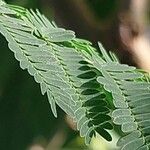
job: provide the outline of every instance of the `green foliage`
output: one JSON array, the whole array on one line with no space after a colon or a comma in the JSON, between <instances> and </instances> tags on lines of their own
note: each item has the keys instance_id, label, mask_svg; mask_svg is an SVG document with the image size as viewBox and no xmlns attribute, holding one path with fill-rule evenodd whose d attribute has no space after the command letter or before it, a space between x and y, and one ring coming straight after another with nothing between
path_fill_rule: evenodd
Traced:
<instances>
[{"instance_id":1,"label":"green foliage","mask_svg":"<svg viewBox=\"0 0 150 150\"><path fill-rule=\"evenodd\" d=\"M115 125L120 125L122 131L127 134L119 140L118 143L122 150L148 150L150 146L150 120L149 116L150 112L150 105L149 101L150 97L149 90L150 92L150 84L146 77L134 67L122 64L120 64L114 54L106 52L100 43L99 43L101 54L98 53L95 48L93 48L91 43L85 40L77 39L74 32L72 31L57 27L54 23L49 22L47 18L38 11L28 10L24 8L6 4L2 1L0 1L0 31L4 36L8 42L9 49L14 52L15 57L20 63L20 67L23 69L27 69L30 75L34 77L35 81L40 84L42 95L47 94L51 109L55 117L57 117L57 105L67 114L72 117L77 124L77 128L80 132L80 136L85 138L85 143L89 144L92 137L98 133L108 141L112 140L111 136L108 131L112 129L112 120Z\"/></svg>"},{"instance_id":2,"label":"green foliage","mask_svg":"<svg viewBox=\"0 0 150 150\"><path fill-rule=\"evenodd\" d=\"M88 90L87 86L88 82L96 82L96 74L88 65L82 56L80 52L72 48L65 47L63 43L71 40L75 38L74 32L59 28L56 27L52 24L42 15L38 12L35 14L32 10L30 11L18 7L12 6L7 7L8 5L2 7L2 10L6 8L10 11L4 13L0 16L1 20L0 28L1 32L5 37L7 39L9 48L14 52L15 57L20 63L21 69L27 69L30 75L34 76L35 82L40 83L42 95L47 94L52 111L55 117L57 117L56 104L61 108L77 122L77 126L80 131L80 136L85 136L86 141L87 145L96 131L103 135L106 139L111 140L111 137L105 129L113 129L109 122L110 118L107 114L109 110L106 106L107 104L104 99L103 92L97 90L97 87ZM96 101L90 105L89 106L90 101ZM97 106L97 101L102 104ZM80 80L76 77L78 76L83 79ZM83 84L82 89L78 88ZM77 40L73 42L77 45ZM101 114L98 110L101 110ZM99 116L102 119L98 119ZM97 111L100 113L98 115Z\"/></svg>"},{"instance_id":3,"label":"green foliage","mask_svg":"<svg viewBox=\"0 0 150 150\"><path fill-rule=\"evenodd\" d=\"M150 90L150 88L149 90L150 85L149 81L145 82L144 78L145 78L143 74L137 71L134 67L130 67L126 65L119 64L118 62L114 60L104 51L102 46L100 44L101 51L105 60L106 61L102 63L98 62L97 63L95 67L102 73L102 76L99 76L97 79L98 82L103 85L106 90L112 93L113 101L115 108L115 109L112 113L113 122L118 125L121 125L121 130L125 133L127 133L127 135L119 140L117 144L117 145L123 147L120 149L124 150L137 149L143 149L147 150L149 149L150 133L150 122L149 118L150 108L150 93L149 95Z\"/></svg>"}]
</instances>

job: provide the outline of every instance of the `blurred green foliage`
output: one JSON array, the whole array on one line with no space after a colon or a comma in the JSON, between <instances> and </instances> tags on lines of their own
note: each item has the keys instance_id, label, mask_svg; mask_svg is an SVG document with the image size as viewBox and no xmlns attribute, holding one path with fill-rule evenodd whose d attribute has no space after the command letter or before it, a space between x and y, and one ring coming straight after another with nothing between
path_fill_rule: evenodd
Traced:
<instances>
[{"instance_id":1,"label":"blurred green foliage","mask_svg":"<svg viewBox=\"0 0 150 150\"><path fill-rule=\"evenodd\" d=\"M92 10L95 15L98 19L104 19L102 20L108 19L113 16L116 10L117 6L117 0L86 0L87 2L87 3Z\"/></svg>"}]
</instances>

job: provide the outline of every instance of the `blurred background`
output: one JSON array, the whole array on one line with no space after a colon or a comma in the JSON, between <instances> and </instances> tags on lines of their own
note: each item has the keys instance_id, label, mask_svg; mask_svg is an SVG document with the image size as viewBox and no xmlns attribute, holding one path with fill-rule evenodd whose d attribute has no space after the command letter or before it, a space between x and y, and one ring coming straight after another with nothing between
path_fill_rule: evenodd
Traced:
<instances>
[{"instance_id":1,"label":"blurred background","mask_svg":"<svg viewBox=\"0 0 150 150\"><path fill-rule=\"evenodd\" d=\"M104 140L100 137L93 139L90 146L86 147L84 144L84 139L80 138L71 119L66 116L59 108L58 110L59 114L57 119L53 117L46 96L42 96L40 90L39 85L36 84L31 76L27 72L20 69L18 62L14 59L13 54L8 48L5 39L0 35L0 46L1 51L0 60L0 150L116 150L115 143L119 137L115 132L111 132L114 136L114 140L109 143ZM55 20L58 26L73 30L79 38L83 38L92 41L95 47L97 47L97 41L101 42L107 50L110 50L116 53L122 63L125 63L136 66L150 72L150 0L120 0L122 1L114 0L7 0L8 3L22 6L28 8L37 8L50 19Z\"/></svg>"}]
</instances>

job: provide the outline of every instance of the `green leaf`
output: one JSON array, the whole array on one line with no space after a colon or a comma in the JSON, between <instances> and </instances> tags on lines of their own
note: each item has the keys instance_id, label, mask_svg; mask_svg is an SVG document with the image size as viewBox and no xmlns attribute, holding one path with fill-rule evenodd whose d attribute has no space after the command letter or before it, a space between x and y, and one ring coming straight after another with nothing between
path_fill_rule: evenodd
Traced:
<instances>
[{"instance_id":1,"label":"green leaf","mask_svg":"<svg viewBox=\"0 0 150 150\"><path fill-rule=\"evenodd\" d=\"M119 140L118 144L121 148L121 150L129 150L146 149L149 147L150 141L148 141L150 133L149 121L150 119L148 116L150 112L150 96L149 92L150 84L147 80L146 81L144 75L133 67L127 65L121 64L115 60L111 60L110 56L107 53L101 45L100 46L104 61L101 61L99 64L95 62L94 65L101 73L97 78L97 80L105 89L107 91L111 93L113 98L113 103L116 109L112 112L113 122L118 125L121 125L121 130L125 133L129 133L124 137L123 137ZM93 60L99 59L97 57L93 52L92 58L93 56Z\"/></svg>"},{"instance_id":2,"label":"green leaf","mask_svg":"<svg viewBox=\"0 0 150 150\"><path fill-rule=\"evenodd\" d=\"M44 95L46 92L51 108L52 112L56 118L57 116L57 105L76 121L78 130L80 131L80 135L84 137L87 145L90 142L92 137L98 132L107 140L111 140L111 135L104 129L111 130L112 128L110 121L111 117L107 114L111 111L107 108L106 94L99 89L100 88L99 84L96 80L96 78L99 73L99 71L93 68L88 59L91 56L90 51L92 49L91 43L85 40L75 39L75 33L72 31L59 28L48 20L48 19L37 10L36 12L21 7L10 5L5 4L1 2L0 5L0 31L4 36L8 42L9 49L14 53L15 58L20 62L20 67L23 69L27 69L30 75L34 77L35 81L40 84L41 89L41 93ZM101 89L104 90L102 86Z\"/></svg>"}]
</instances>

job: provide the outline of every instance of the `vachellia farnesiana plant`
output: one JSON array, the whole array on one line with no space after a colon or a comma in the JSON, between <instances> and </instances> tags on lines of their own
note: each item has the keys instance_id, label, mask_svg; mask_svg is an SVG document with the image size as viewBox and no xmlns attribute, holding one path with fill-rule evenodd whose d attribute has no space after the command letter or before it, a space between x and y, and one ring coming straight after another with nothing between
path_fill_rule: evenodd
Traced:
<instances>
[{"instance_id":1,"label":"vachellia farnesiana plant","mask_svg":"<svg viewBox=\"0 0 150 150\"><path fill-rule=\"evenodd\" d=\"M94 48L90 42L85 40L79 39L75 37L75 33L72 31L57 27L53 22L51 22L43 15L38 11L28 10L24 8L7 4L1 0L0 1L0 32L7 39L9 49L14 52L14 56L20 63L20 68L28 70L29 74L33 76L36 82L40 84L42 95L47 94L51 109L55 117L57 117L57 112L56 107L58 106L76 122L81 137L85 137L85 143L89 144L93 136L96 136L96 132L109 142L113 139L108 131L113 129L113 124L120 125L124 136L119 139L117 145L122 150L146 150L150 149L150 88L149 77L144 72L140 71L133 67L119 63L115 55L111 53L107 53L100 43L99 43L100 52Z\"/></svg>"}]
</instances>

